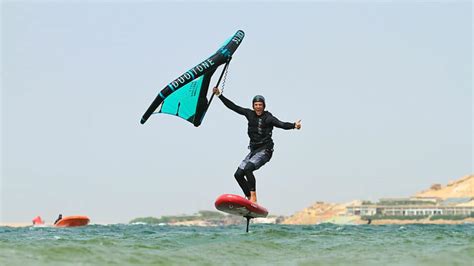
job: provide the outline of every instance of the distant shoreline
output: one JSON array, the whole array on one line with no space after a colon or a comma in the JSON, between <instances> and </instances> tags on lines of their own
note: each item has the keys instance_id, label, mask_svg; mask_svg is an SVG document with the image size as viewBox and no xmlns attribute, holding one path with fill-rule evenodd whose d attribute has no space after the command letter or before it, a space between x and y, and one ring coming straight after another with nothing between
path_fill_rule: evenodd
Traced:
<instances>
[{"instance_id":1,"label":"distant shoreline","mask_svg":"<svg viewBox=\"0 0 474 266\"><path fill-rule=\"evenodd\" d=\"M0 223L0 226L3 227L26 227L34 225L31 223L26 223L14 222L10 222L6 223Z\"/></svg>"},{"instance_id":2,"label":"distant shoreline","mask_svg":"<svg viewBox=\"0 0 474 266\"><path fill-rule=\"evenodd\" d=\"M469 224L474 224L474 218L465 218L467 219L459 220L435 220L435 221L427 219L417 220L416 222L408 220L372 220L372 225L379 225L398 224L402 225L409 224L436 224L438 225L443 224L448 225Z\"/></svg>"},{"instance_id":3,"label":"distant shoreline","mask_svg":"<svg viewBox=\"0 0 474 266\"><path fill-rule=\"evenodd\" d=\"M462 220L431 220L427 219L413 220L372 220L371 225L408 225L412 224L437 225L449 225L470 224L474 224L474 218L467 218ZM208 227L212 227L216 225L209 225L206 220L196 220L194 221L172 223L165 224L168 226L191 226ZM25 227L29 227L34 226L30 223L9 222L7 223L0 223L0 227L10 227L14 228ZM362 225L367 224L367 221L361 220L351 222L347 223L335 223L333 224L346 225ZM322 223L315 223L313 224L291 224L294 225L316 225ZM51 227L53 224L45 224L44 227ZM285 225L291 225L290 223Z\"/></svg>"}]
</instances>

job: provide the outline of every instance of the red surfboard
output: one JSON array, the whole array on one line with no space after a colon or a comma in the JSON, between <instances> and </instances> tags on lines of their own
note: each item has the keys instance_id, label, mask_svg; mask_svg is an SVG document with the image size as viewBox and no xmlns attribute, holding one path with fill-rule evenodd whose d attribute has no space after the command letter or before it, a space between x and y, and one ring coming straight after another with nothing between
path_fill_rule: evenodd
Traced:
<instances>
[{"instance_id":1,"label":"red surfboard","mask_svg":"<svg viewBox=\"0 0 474 266\"><path fill-rule=\"evenodd\" d=\"M230 194L223 194L217 198L215 203L215 207L219 210L227 213L239 216L243 216L248 218L267 217L268 213L267 209L257 204L250 201L245 198L238 195Z\"/></svg>"},{"instance_id":2,"label":"red surfboard","mask_svg":"<svg viewBox=\"0 0 474 266\"><path fill-rule=\"evenodd\" d=\"M90 220L87 216L66 216L68 217L64 217L60 220L53 226L57 227L69 227L84 226L88 224Z\"/></svg>"}]
</instances>

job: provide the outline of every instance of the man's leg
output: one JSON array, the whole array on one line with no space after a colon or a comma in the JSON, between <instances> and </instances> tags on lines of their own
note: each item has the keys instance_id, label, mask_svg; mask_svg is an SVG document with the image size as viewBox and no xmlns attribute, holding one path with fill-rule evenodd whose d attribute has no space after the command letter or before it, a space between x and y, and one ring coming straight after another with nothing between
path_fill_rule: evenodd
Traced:
<instances>
[{"instance_id":1,"label":"man's leg","mask_svg":"<svg viewBox=\"0 0 474 266\"><path fill-rule=\"evenodd\" d=\"M249 158L249 160L244 169L245 176L247 177L248 185L250 192L250 201L254 202L255 203L257 202L256 187L256 181L255 177L253 173L256 169L257 170L269 161L270 161L272 153L265 150L261 150Z\"/></svg>"},{"instance_id":2,"label":"man's leg","mask_svg":"<svg viewBox=\"0 0 474 266\"><path fill-rule=\"evenodd\" d=\"M249 189L247 181L244 176L244 170L238 168L235 173L234 176L238 183L241 188L246 196L246 197L250 199L251 195L250 189Z\"/></svg>"},{"instance_id":3,"label":"man's leg","mask_svg":"<svg viewBox=\"0 0 474 266\"><path fill-rule=\"evenodd\" d=\"M244 170L249 161L249 160L252 155L251 151L250 153L246 155L246 156L241 163L235 173L234 176L237 181L239 185L242 189L245 195L249 200L251 196L251 195L248 183L246 179L245 178L245 172Z\"/></svg>"},{"instance_id":4,"label":"man's leg","mask_svg":"<svg viewBox=\"0 0 474 266\"><path fill-rule=\"evenodd\" d=\"M255 166L253 163L249 162L246 166L244 170L245 175L247 178L247 182L250 193L250 201L257 203L256 192L256 180L254 175L253 172L255 170Z\"/></svg>"}]
</instances>

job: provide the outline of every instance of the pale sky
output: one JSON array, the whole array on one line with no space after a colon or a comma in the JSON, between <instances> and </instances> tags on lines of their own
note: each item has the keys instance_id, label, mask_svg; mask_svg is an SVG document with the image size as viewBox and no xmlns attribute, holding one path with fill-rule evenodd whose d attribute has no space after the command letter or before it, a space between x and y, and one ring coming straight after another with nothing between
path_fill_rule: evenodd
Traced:
<instances>
[{"instance_id":1,"label":"pale sky","mask_svg":"<svg viewBox=\"0 0 474 266\"><path fill-rule=\"evenodd\" d=\"M384 197L407 197L436 183L443 184L473 172L472 46L472 5L471 1L427 2L309 2L166 2L156 1L52 2L3 1L1 5L1 187L0 222L27 222L37 215L52 223L59 213L65 215L88 215L93 222L104 223L127 222L136 217L195 213L200 210L214 210L214 200L223 193L243 194L232 174L248 152L247 121L229 110L218 100L214 101L201 126L197 128L180 118L164 115L153 115L144 126L139 123L141 116L159 91L171 81L212 54L239 29L247 33L230 64L224 95L243 107L250 107L252 97L259 93L266 97L268 110L281 120L291 122L302 119L302 131L274 129L275 152L271 161L256 173L259 202L275 215L290 215L318 201L345 202L356 199L375 200Z\"/></svg>"}]
</instances>

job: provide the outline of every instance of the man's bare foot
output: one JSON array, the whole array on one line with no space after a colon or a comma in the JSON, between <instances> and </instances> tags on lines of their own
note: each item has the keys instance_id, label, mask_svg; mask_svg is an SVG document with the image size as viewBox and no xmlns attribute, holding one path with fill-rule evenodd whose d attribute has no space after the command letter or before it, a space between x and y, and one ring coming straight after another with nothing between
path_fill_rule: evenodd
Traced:
<instances>
[{"instance_id":1,"label":"man's bare foot","mask_svg":"<svg viewBox=\"0 0 474 266\"><path fill-rule=\"evenodd\" d=\"M254 203L257 203L257 196L255 191L251 191L250 193L251 193L250 199L249 200Z\"/></svg>"}]
</instances>

